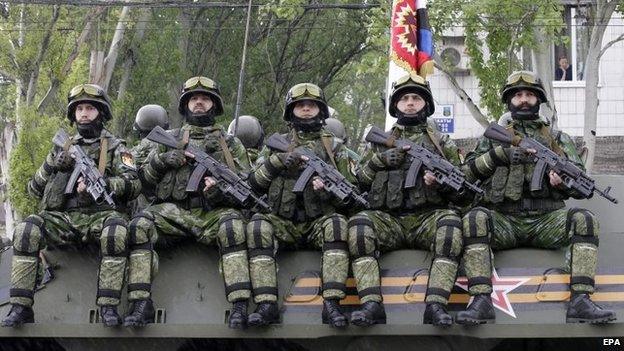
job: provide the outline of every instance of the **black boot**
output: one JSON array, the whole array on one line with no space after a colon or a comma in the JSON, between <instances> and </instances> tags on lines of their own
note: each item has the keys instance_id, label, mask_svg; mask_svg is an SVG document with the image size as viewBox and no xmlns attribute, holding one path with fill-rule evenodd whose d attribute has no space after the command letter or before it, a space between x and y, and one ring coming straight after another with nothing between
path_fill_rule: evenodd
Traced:
<instances>
[{"instance_id":1,"label":"black boot","mask_svg":"<svg viewBox=\"0 0 624 351\"><path fill-rule=\"evenodd\" d=\"M446 306L442 304L437 302L427 303L423 319L423 324L432 324L436 326L451 326L453 322L453 317L446 311Z\"/></svg>"},{"instance_id":2,"label":"black boot","mask_svg":"<svg viewBox=\"0 0 624 351\"><path fill-rule=\"evenodd\" d=\"M31 306L25 306L17 304L12 304L9 313L6 318L2 322L2 327L16 327L21 325L25 323L34 323L34 313Z\"/></svg>"},{"instance_id":3,"label":"black boot","mask_svg":"<svg viewBox=\"0 0 624 351\"><path fill-rule=\"evenodd\" d=\"M142 300L137 300L132 303L129 313L125 316L124 321L124 326L129 327L142 327L149 323L154 323L155 316L155 312L152 299L140 299Z\"/></svg>"},{"instance_id":4,"label":"black boot","mask_svg":"<svg viewBox=\"0 0 624 351\"><path fill-rule=\"evenodd\" d=\"M247 326L247 300L238 301L234 302L230 311L228 323L229 328L236 329L245 329Z\"/></svg>"},{"instance_id":5,"label":"black boot","mask_svg":"<svg viewBox=\"0 0 624 351\"><path fill-rule=\"evenodd\" d=\"M472 302L465 311L459 311L455 319L456 323L466 325L474 325L488 323L494 323L495 319L495 312L490 294L479 294L474 297Z\"/></svg>"},{"instance_id":6,"label":"black boot","mask_svg":"<svg viewBox=\"0 0 624 351\"><path fill-rule=\"evenodd\" d=\"M263 326L265 325L279 323L279 311L278 306L276 302L263 302L258 305L253 313L249 315L248 322L248 326Z\"/></svg>"},{"instance_id":7,"label":"black boot","mask_svg":"<svg viewBox=\"0 0 624 351\"><path fill-rule=\"evenodd\" d=\"M117 306L109 305L104 305L100 307L100 315L102 323L107 327L112 327L121 325L122 320L117 310Z\"/></svg>"},{"instance_id":8,"label":"black boot","mask_svg":"<svg viewBox=\"0 0 624 351\"><path fill-rule=\"evenodd\" d=\"M382 303L374 301L366 301L361 307L361 308L355 311L351 315L351 323L357 326L363 326L361 327L369 326L375 324L386 324L386 315L384 307Z\"/></svg>"},{"instance_id":9,"label":"black boot","mask_svg":"<svg viewBox=\"0 0 624 351\"><path fill-rule=\"evenodd\" d=\"M570 299L567 311L566 320L567 323L582 323L601 324L610 322L616 320L615 312L610 310L603 309L592 301L586 293L573 293Z\"/></svg>"},{"instance_id":10,"label":"black boot","mask_svg":"<svg viewBox=\"0 0 624 351\"><path fill-rule=\"evenodd\" d=\"M343 328L347 326L348 322L346 317L343 313L341 309L340 304L338 299L326 299L323 301L322 320L323 324L328 324L332 327L337 328Z\"/></svg>"}]
</instances>

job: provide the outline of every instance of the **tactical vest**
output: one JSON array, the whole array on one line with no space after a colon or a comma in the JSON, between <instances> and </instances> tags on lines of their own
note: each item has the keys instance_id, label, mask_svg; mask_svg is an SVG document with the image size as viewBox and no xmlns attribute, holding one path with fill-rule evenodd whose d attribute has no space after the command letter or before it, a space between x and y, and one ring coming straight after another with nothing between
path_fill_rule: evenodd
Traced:
<instances>
[{"instance_id":1,"label":"tactical vest","mask_svg":"<svg viewBox=\"0 0 624 351\"><path fill-rule=\"evenodd\" d=\"M45 187L40 206L40 210L61 211L72 208L82 212L93 212L98 210L109 209L107 204L98 205L90 200L86 203L81 203L80 198L75 193L70 196L65 196L65 190L71 175L72 171L66 172L54 172L50 177ZM113 163L115 150L123 141L117 138L107 131L104 131L102 136L106 138L107 149L105 163L105 170L103 176L107 178L114 175L114 167ZM96 139L92 142L87 142L78 135L72 137L72 142L80 146L88 156L92 158L97 166L100 167L101 143L100 139ZM63 149L55 147L52 153L55 155Z\"/></svg>"},{"instance_id":2,"label":"tactical vest","mask_svg":"<svg viewBox=\"0 0 624 351\"><path fill-rule=\"evenodd\" d=\"M548 173L542 178L542 189L538 191L530 191L530 184L535 168L535 163L515 165L497 167L492 177L483 184L485 192L484 201L494 204L499 204L501 210L505 212L548 211L564 207L563 200L567 198L565 194L550 187ZM537 128L524 128L525 133L557 153L561 155L562 151L557 143L561 132L554 131L544 125ZM493 143L493 147L497 146L497 143Z\"/></svg>"},{"instance_id":3,"label":"tactical vest","mask_svg":"<svg viewBox=\"0 0 624 351\"><path fill-rule=\"evenodd\" d=\"M272 180L268 192L268 201L272 208L274 213L282 217L297 223L307 222L323 215L335 212L335 208L331 203L331 195L323 191L314 191L310 181L306 186L302 194L295 194L292 190L296 182L303 170L299 170L282 172L281 174ZM292 150L296 151L304 149L310 150L326 162L332 166L333 161L325 148L329 147L334 155L341 144L335 141L337 140L329 134L322 132L318 138L308 138L302 139L293 132L285 136L292 144ZM323 145L323 138L326 138L327 147Z\"/></svg>"},{"instance_id":4,"label":"tactical vest","mask_svg":"<svg viewBox=\"0 0 624 351\"><path fill-rule=\"evenodd\" d=\"M156 194L157 202L174 202L186 208L206 207L202 200L203 196L202 191L204 187L203 180L199 182L198 191L192 193L186 191L187 184L194 167L188 163L179 168L167 171L159 183L156 188ZM225 134L220 128L211 128L191 127L189 132L185 133L186 129L175 129L170 131L176 138L185 142L187 141L193 146L203 150L218 161L227 164L226 158L221 144L223 141L227 145L228 153L231 148L233 137Z\"/></svg>"},{"instance_id":5,"label":"tactical vest","mask_svg":"<svg viewBox=\"0 0 624 351\"><path fill-rule=\"evenodd\" d=\"M416 187L409 189L405 189L404 186L406 175L411 163L407 161L409 156L400 168L392 170L381 170L376 173L368 195L371 208L376 209L399 213L408 212L413 213L415 209L439 207L447 203L439 194L438 189L424 186L423 173L422 169L416 178ZM434 153L441 154L433 140L435 138L439 146L443 149L444 145L440 136L431 129L428 131L421 129L413 132L403 131L397 128L393 128L392 133L396 138L406 138ZM382 147L377 151L383 151L388 148Z\"/></svg>"}]
</instances>

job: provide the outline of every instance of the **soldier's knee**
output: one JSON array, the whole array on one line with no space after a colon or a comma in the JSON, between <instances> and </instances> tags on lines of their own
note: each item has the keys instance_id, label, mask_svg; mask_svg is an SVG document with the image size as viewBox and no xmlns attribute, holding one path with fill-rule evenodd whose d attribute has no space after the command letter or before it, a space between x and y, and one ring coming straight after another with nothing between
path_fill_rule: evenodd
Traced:
<instances>
[{"instance_id":1,"label":"soldier's knee","mask_svg":"<svg viewBox=\"0 0 624 351\"><path fill-rule=\"evenodd\" d=\"M463 240L462 233L463 229L462 220L457 215L447 215L437 220L436 227L437 225L435 244L435 252L437 256L441 256L449 258L456 258L461 254L463 246Z\"/></svg>"},{"instance_id":2,"label":"soldier's knee","mask_svg":"<svg viewBox=\"0 0 624 351\"><path fill-rule=\"evenodd\" d=\"M155 218L150 212L140 211L133 217L128 226L128 242L130 249L138 249L138 246L148 246L151 250L151 245L155 240L154 236L156 235L155 226L154 224Z\"/></svg>"},{"instance_id":3,"label":"soldier's knee","mask_svg":"<svg viewBox=\"0 0 624 351\"><path fill-rule=\"evenodd\" d=\"M233 211L232 213L226 214L219 219L218 232L219 243L221 248L235 247L242 246L242 250L246 248L246 232L242 214Z\"/></svg>"},{"instance_id":4,"label":"soldier's knee","mask_svg":"<svg viewBox=\"0 0 624 351\"><path fill-rule=\"evenodd\" d=\"M374 230L374 224L367 216L361 215L355 215L349 219L347 226L348 226L348 233L349 251L352 257L355 258L366 256L374 256L377 249L377 242Z\"/></svg>"},{"instance_id":5,"label":"soldier's knee","mask_svg":"<svg viewBox=\"0 0 624 351\"><path fill-rule=\"evenodd\" d=\"M274 257L273 230L272 224L268 221L264 215L258 214L254 214L251 218L247 226L247 245L250 258L258 256L265 256Z\"/></svg>"},{"instance_id":6,"label":"soldier's knee","mask_svg":"<svg viewBox=\"0 0 624 351\"><path fill-rule=\"evenodd\" d=\"M568 233L572 232L573 235L578 236L582 236L597 237L599 232L599 226L598 221L596 217L591 211L584 209L577 208L573 208L568 211L566 222L566 232Z\"/></svg>"},{"instance_id":7,"label":"soldier's knee","mask_svg":"<svg viewBox=\"0 0 624 351\"><path fill-rule=\"evenodd\" d=\"M468 212L462 219L463 226L464 244L466 246L477 244L489 244L490 233L493 227L491 211L486 208L482 207L475 207Z\"/></svg>"},{"instance_id":8,"label":"soldier's knee","mask_svg":"<svg viewBox=\"0 0 624 351\"><path fill-rule=\"evenodd\" d=\"M40 249L42 239L45 234L44 220L40 216L32 215L27 217L20 223L16 226L13 237L13 247L17 254L27 255L35 253L36 254Z\"/></svg>"},{"instance_id":9,"label":"soldier's knee","mask_svg":"<svg viewBox=\"0 0 624 351\"><path fill-rule=\"evenodd\" d=\"M113 217L107 219L104 223L100 239L101 251L103 256L126 256L128 247L127 223L125 219L118 217Z\"/></svg>"},{"instance_id":10,"label":"soldier's knee","mask_svg":"<svg viewBox=\"0 0 624 351\"><path fill-rule=\"evenodd\" d=\"M322 224L324 242L345 242L348 240L347 221L346 217L338 214L334 214L326 219Z\"/></svg>"}]
</instances>

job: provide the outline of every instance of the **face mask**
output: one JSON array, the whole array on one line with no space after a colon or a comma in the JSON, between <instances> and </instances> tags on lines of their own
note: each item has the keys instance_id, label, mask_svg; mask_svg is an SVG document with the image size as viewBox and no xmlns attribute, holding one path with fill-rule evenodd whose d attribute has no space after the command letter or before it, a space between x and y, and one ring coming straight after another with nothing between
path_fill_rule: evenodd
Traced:
<instances>
[{"instance_id":1,"label":"face mask","mask_svg":"<svg viewBox=\"0 0 624 351\"><path fill-rule=\"evenodd\" d=\"M103 124L100 118L98 118L93 121L87 124L82 124L76 123L78 132L82 137L87 139L91 139L99 137L103 128Z\"/></svg>"},{"instance_id":2,"label":"face mask","mask_svg":"<svg viewBox=\"0 0 624 351\"><path fill-rule=\"evenodd\" d=\"M187 112L185 118L187 122L191 125L202 127L206 127L214 125L215 121L215 115L214 113L215 109L213 106L208 112L204 113L194 114L190 112L187 107Z\"/></svg>"},{"instance_id":3,"label":"face mask","mask_svg":"<svg viewBox=\"0 0 624 351\"><path fill-rule=\"evenodd\" d=\"M512 118L520 120L535 120L539 118L540 101L539 101L533 106L529 106L529 109L520 108L524 106L514 106L510 101L508 104L508 108L511 113Z\"/></svg>"},{"instance_id":4,"label":"face mask","mask_svg":"<svg viewBox=\"0 0 624 351\"><path fill-rule=\"evenodd\" d=\"M320 131L323 125L322 121L319 115L315 117L310 119L303 119L293 116L292 116L291 120L295 129L298 131L307 132L315 132Z\"/></svg>"},{"instance_id":5,"label":"face mask","mask_svg":"<svg viewBox=\"0 0 624 351\"><path fill-rule=\"evenodd\" d=\"M426 123L427 117L429 116L428 111L429 110L427 105L425 105L422 110L421 110L414 115L407 115L397 109L396 111L397 117L397 124L405 126L413 126Z\"/></svg>"}]
</instances>

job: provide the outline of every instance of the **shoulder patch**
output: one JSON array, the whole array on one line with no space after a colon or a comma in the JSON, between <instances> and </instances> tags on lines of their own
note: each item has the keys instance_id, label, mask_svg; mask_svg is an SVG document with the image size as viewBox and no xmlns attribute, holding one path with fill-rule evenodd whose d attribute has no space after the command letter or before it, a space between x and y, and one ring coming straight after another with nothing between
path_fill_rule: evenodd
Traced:
<instances>
[{"instance_id":1,"label":"shoulder patch","mask_svg":"<svg viewBox=\"0 0 624 351\"><path fill-rule=\"evenodd\" d=\"M126 166L131 169L136 169L136 164L135 166L134 158L132 154L126 150L125 150L120 153L122 164L125 166Z\"/></svg>"}]
</instances>

